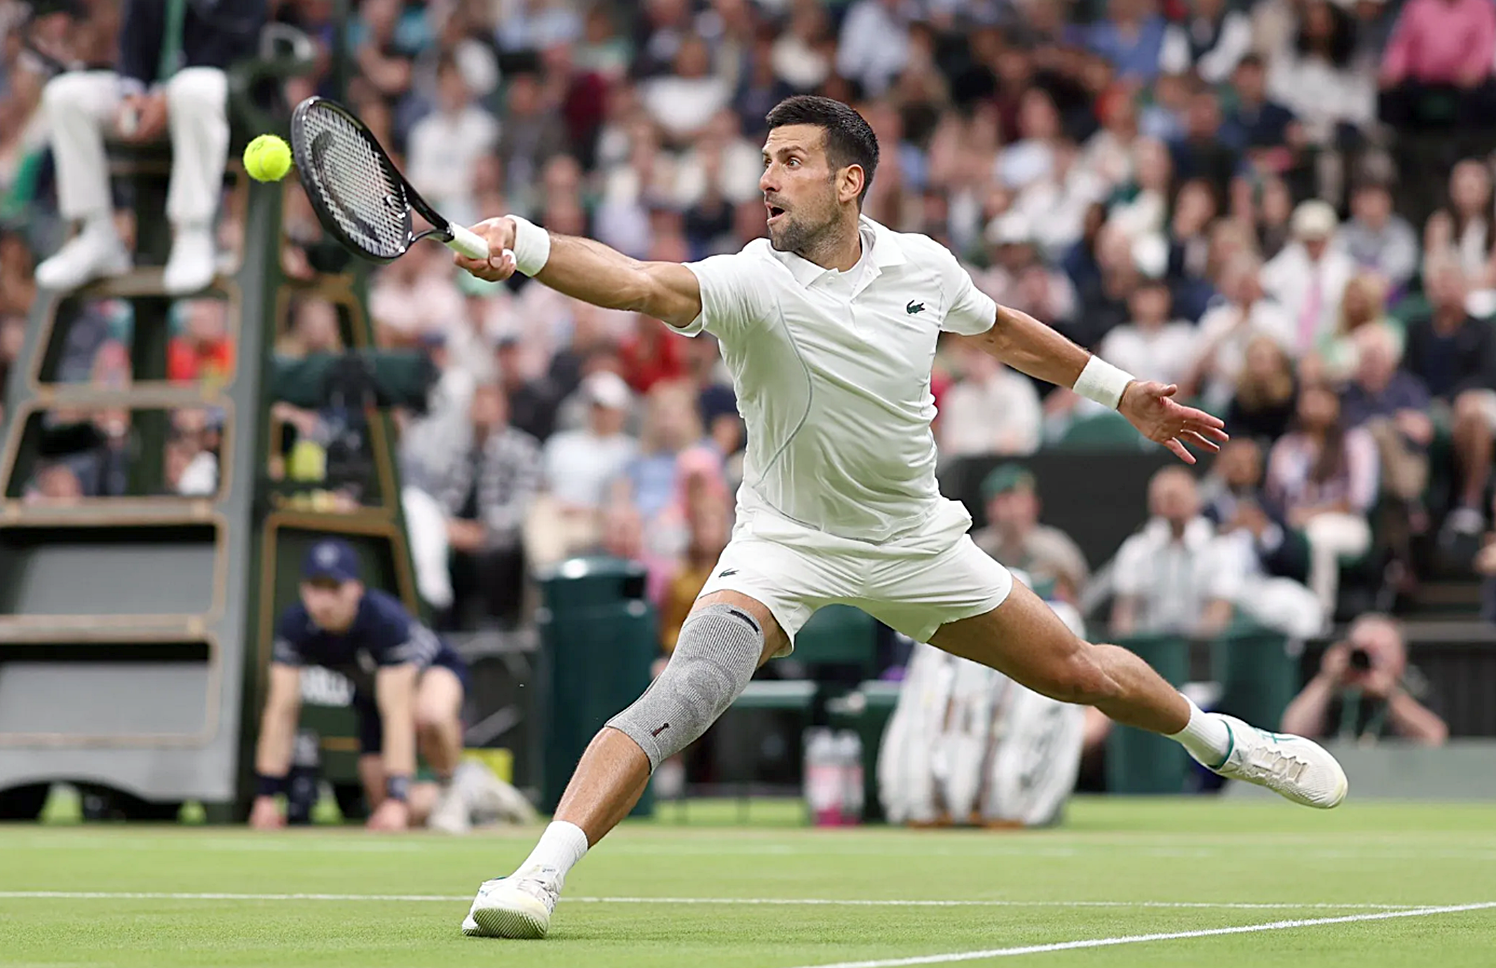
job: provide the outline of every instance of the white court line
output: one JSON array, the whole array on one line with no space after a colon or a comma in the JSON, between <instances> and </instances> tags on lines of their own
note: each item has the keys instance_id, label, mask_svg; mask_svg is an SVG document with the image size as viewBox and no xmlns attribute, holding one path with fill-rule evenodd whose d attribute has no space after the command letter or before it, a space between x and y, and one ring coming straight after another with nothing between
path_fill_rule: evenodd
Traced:
<instances>
[{"instance_id":1,"label":"white court line","mask_svg":"<svg viewBox=\"0 0 1496 968\"><path fill-rule=\"evenodd\" d=\"M1125 936L1015 947L898 958L811 965L801 968L905 968L909 966L941 964L1071 950L1107 947L1161 941L1264 932L1280 930L1402 918L1430 916L1496 908L1496 901L1470 904L1430 907L1312 919L1285 920L1266 923L1187 931Z\"/></svg>"},{"instance_id":2,"label":"white court line","mask_svg":"<svg viewBox=\"0 0 1496 968\"><path fill-rule=\"evenodd\" d=\"M1294 910L1326 909L1337 910L1426 910L1427 906L1399 904L1343 903L1178 902L1158 901L1099 901L976 899L933 900L911 899L739 898L578 896L561 899L571 903L610 904L895 907L1018 907ZM472 900L468 895L284 893L4 891L0 893L0 899L111 899L134 900L434 902L453 903Z\"/></svg>"}]
</instances>

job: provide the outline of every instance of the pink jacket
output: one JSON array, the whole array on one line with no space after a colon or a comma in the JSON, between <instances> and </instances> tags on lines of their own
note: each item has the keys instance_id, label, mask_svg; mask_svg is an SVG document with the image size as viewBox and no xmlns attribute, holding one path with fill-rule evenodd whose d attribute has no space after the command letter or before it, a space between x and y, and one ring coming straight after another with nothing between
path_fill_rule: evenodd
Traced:
<instances>
[{"instance_id":1,"label":"pink jacket","mask_svg":"<svg viewBox=\"0 0 1496 968\"><path fill-rule=\"evenodd\" d=\"M1496 5L1490 0L1409 0L1402 10L1384 54L1382 73L1398 81L1404 78L1431 84L1455 83L1466 73L1481 78L1490 76L1496 56Z\"/></svg>"}]
</instances>

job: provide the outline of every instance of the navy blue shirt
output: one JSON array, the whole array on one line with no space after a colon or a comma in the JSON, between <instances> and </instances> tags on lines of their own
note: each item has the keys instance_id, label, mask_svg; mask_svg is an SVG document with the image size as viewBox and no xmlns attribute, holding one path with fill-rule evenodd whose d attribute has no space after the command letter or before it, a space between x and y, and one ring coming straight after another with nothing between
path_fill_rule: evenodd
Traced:
<instances>
[{"instance_id":1,"label":"navy blue shirt","mask_svg":"<svg viewBox=\"0 0 1496 968\"><path fill-rule=\"evenodd\" d=\"M1341 394L1342 418L1347 426L1356 427L1375 417L1392 417L1400 410L1423 410L1429 405L1429 393L1419 378L1405 370L1396 371L1389 383L1380 393L1372 394L1357 383L1351 383Z\"/></svg>"},{"instance_id":2,"label":"navy blue shirt","mask_svg":"<svg viewBox=\"0 0 1496 968\"><path fill-rule=\"evenodd\" d=\"M431 666L444 652L444 644L437 635L412 616L398 599L383 591L368 588L360 601L355 619L348 630L341 634L330 633L315 625L303 604L298 602L285 610L277 624L272 661L292 666L320 666L343 674L349 678L358 694L372 697L374 676L378 668L414 663L420 669Z\"/></svg>"}]
</instances>

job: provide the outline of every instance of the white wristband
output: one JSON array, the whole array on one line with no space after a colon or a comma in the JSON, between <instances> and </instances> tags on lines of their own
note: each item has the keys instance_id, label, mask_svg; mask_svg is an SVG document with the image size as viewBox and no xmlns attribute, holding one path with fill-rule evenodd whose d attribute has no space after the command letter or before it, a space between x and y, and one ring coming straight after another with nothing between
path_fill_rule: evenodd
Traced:
<instances>
[{"instance_id":1,"label":"white wristband","mask_svg":"<svg viewBox=\"0 0 1496 968\"><path fill-rule=\"evenodd\" d=\"M1130 374L1102 360L1099 356L1092 355L1073 387L1075 393L1109 408L1115 410L1118 406L1125 390L1134 377Z\"/></svg>"},{"instance_id":2,"label":"white wristband","mask_svg":"<svg viewBox=\"0 0 1496 968\"><path fill-rule=\"evenodd\" d=\"M517 270L527 276L532 277L542 270L546 264L550 255L551 241L548 232L519 215L509 215L516 227L515 240L513 248Z\"/></svg>"}]
</instances>

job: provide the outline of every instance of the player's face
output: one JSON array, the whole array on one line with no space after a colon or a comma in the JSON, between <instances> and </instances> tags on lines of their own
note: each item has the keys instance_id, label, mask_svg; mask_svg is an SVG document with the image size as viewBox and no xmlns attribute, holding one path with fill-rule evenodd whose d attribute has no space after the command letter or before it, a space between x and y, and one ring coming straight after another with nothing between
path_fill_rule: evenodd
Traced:
<instances>
[{"instance_id":1,"label":"player's face","mask_svg":"<svg viewBox=\"0 0 1496 968\"><path fill-rule=\"evenodd\" d=\"M825 130L813 125L786 125L770 130L763 150L764 170L760 183L766 205L769 240L776 250L800 253L812 248L817 239L837 224L841 216L838 186L851 169L836 170L831 167L824 150Z\"/></svg>"},{"instance_id":2,"label":"player's face","mask_svg":"<svg viewBox=\"0 0 1496 968\"><path fill-rule=\"evenodd\" d=\"M363 591L362 582L352 581L339 583L325 580L303 582L300 587L302 602L309 615L319 628L335 633L346 631L353 623Z\"/></svg>"}]
</instances>

